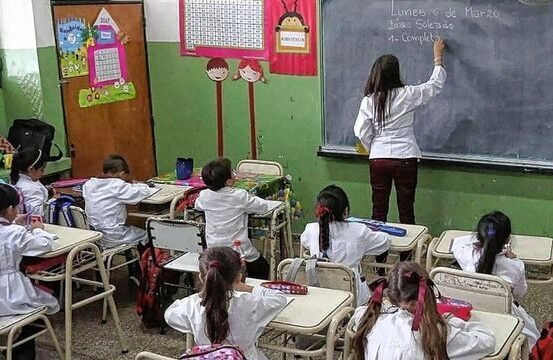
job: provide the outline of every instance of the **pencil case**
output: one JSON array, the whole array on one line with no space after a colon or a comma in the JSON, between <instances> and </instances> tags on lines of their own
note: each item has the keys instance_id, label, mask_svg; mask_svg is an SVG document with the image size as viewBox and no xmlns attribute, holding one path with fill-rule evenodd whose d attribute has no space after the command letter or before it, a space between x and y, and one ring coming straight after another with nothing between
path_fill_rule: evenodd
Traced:
<instances>
[{"instance_id":1,"label":"pencil case","mask_svg":"<svg viewBox=\"0 0 553 360\"><path fill-rule=\"evenodd\" d=\"M368 226L371 230L376 231L381 231L393 236L402 237L406 236L408 230L396 226L388 225L386 223L375 220L358 218L354 217L348 217L347 221L351 222L355 222L362 223Z\"/></svg>"},{"instance_id":2,"label":"pencil case","mask_svg":"<svg viewBox=\"0 0 553 360\"><path fill-rule=\"evenodd\" d=\"M467 322L470 319L473 306L469 303L465 301L457 299L446 297L442 297L437 300L437 308L438 312L442 315L449 313Z\"/></svg>"},{"instance_id":3,"label":"pencil case","mask_svg":"<svg viewBox=\"0 0 553 360\"><path fill-rule=\"evenodd\" d=\"M261 284L261 286L267 288L280 291L286 294L305 295L309 292L307 286L302 285L291 282L285 281L271 281L269 282L265 282Z\"/></svg>"}]
</instances>

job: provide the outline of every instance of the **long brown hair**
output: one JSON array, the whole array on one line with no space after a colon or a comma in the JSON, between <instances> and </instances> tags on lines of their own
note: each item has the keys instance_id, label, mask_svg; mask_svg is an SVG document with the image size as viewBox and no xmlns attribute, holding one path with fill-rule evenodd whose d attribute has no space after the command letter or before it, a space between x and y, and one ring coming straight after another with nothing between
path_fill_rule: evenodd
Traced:
<instances>
[{"instance_id":1,"label":"long brown hair","mask_svg":"<svg viewBox=\"0 0 553 360\"><path fill-rule=\"evenodd\" d=\"M200 292L201 301L201 305L205 307L206 319L206 334L212 343L221 343L225 341L229 333L228 310L229 301L233 295L233 285L234 281L240 273L241 267L240 259L237 253L230 247L211 247L206 250L200 255L199 264L200 274L203 281L203 286Z\"/></svg>"},{"instance_id":2,"label":"long brown hair","mask_svg":"<svg viewBox=\"0 0 553 360\"><path fill-rule=\"evenodd\" d=\"M429 284L424 299L424 305L420 324L421 344L426 359L431 360L441 360L448 359L446 344L447 344L447 324L437 310L436 300L432 290L433 284L427 280ZM419 294L419 285L422 279L428 279L428 273L415 262L401 262L393 267L388 276L388 286L387 295L391 303L395 306L402 304L409 303L413 304L417 301ZM381 312L381 301L374 301L374 293L366 311L357 327L357 331L353 340L353 346L358 358L364 360L365 347L371 345L366 343L366 337L372 330Z\"/></svg>"},{"instance_id":3,"label":"long brown hair","mask_svg":"<svg viewBox=\"0 0 553 360\"><path fill-rule=\"evenodd\" d=\"M391 95L391 91L396 88L403 87L404 85L400 77L399 60L393 55L381 55L373 64L368 80L365 87L364 96L372 96L374 115L379 127L379 131L385 128L385 119L389 105L388 100Z\"/></svg>"}]
</instances>

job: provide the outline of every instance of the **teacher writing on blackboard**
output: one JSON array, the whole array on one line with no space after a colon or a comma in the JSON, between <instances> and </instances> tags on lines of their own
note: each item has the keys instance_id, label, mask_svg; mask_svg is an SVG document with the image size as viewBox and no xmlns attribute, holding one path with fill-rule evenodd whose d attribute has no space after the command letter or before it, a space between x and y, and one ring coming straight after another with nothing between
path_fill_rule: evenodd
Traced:
<instances>
[{"instance_id":1,"label":"teacher writing on blackboard","mask_svg":"<svg viewBox=\"0 0 553 360\"><path fill-rule=\"evenodd\" d=\"M415 224L414 205L417 181L418 163L421 153L413 131L414 110L427 102L441 91L446 79L446 73L442 65L445 42L440 38L435 41L433 46L434 60L434 69L428 82L418 85L404 85L401 80L398 59L392 55L383 55L376 60L370 73L364 92L365 96L362 101L354 127L355 134L369 153L373 209L372 218L376 220L387 221L389 206L389 199L393 180L397 194L397 202L400 222L406 224Z\"/></svg>"}]
</instances>

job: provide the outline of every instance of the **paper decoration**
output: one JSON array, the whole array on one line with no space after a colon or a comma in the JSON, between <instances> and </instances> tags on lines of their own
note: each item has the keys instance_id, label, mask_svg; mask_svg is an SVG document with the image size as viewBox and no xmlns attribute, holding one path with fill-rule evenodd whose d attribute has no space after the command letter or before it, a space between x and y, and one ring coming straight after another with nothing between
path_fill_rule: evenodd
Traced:
<instances>
[{"instance_id":1,"label":"paper decoration","mask_svg":"<svg viewBox=\"0 0 553 360\"><path fill-rule=\"evenodd\" d=\"M180 0L181 55L188 56L222 57L227 58L242 58L246 57L267 60L269 55L269 47L266 43L265 37L269 24L266 14L270 2L262 0Z\"/></svg>"},{"instance_id":2,"label":"paper decoration","mask_svg":"<svg viewBox=\"0 0 553 360\"><path fill-rule=\"evenodd\" d=\"M213 58L208 61L206 68L206 72L209 78L216 83L216 90L217 134L217 150L218 156L222 157L224 154L223 125L222 98L222 87L221 83L228 77L229 71L229 67L226 61L221 58Z\"/></svg>"},{"instance_id":3,"label":"paper decoration","mask_svg":"<svg viewBox=\"0 0 553 360\"><path fill-rule=\"evenodd\" d=\"M120 29L114 20L105 8L102 8L99 15L96 20L94 24L96 27L103 25L109 27L113 29L115 33L119 33Z\"/></svg>"},{"instance_id":4,"label":"paper decoration","mask_svg":"<svg viewBox=\"0 0 553 360\"><path fill-rule=\"evenodd\" d=\"M269 42L271 45L271 54L269 66L270 72L279 74L290 75L317 76L317 25L316 21L317 11L315 0L280 0L280 6L273 6L270 10L270 21L272 30L269 34Z\"/></svg>"},{"instance_id":5,"label":"paper decoration","mask_svg":"<svg viewBox=\"0 0 553 360\"><path fill-rule=\"evenodd\" d=\"M57 20L57 31L58 49L60 65L60 69L62 78L68 78L86 75L88 74L88 65L86 48L87 32L86 24L84 19L70 18L65 18Z\"/></svg>"},{"instance_id":6,"label":"paper decoration","mask_svg":"<svg viewBox=\"0 0 553 360\"><path fill-rule=\"evenodd\" d=\"M79 106L82 108L122 101L134 99L136 96L136 90L134 85L131 81L127 83L123 81L121 82L116 82L112 85L108 85L100 88L80 89L79 94Z\"/></svg>"},{"instance_id":7,"label":"paper decoration","mask_svg":"<svg viewBox=\"0 0 553 360\"><path fill-rule=\"evenodd\" d=\"M259 81L266 83L267 81L263 74L263 70L258 61L251 59L244 59L239 63L238 71L233 78L233 80L237 80L241 78L248 82L249 105L250 119L250 135L251 159L257 159L257 135L256 131L255 108L254 85L255 82Z\"/></svg>"}]
</instances>

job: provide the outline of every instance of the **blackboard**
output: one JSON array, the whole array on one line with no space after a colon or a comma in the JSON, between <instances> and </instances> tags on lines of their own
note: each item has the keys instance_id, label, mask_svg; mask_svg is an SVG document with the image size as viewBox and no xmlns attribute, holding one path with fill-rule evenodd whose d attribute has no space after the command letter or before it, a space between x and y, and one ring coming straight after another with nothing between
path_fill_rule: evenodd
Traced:
<instances>
[{"instance_id":1,"label":"blackboard","mask_svg":"<svg viewBox=\"0 0 553 360\"><path fill-rule=\"evenodd\" d=\"M415 133L424 158L530 167L553 168L553 6L549 0L322 0L324 142L321 151L344 153L352 152L356 141L353 128L370 68L377 57L387 53L395 54L400 59L402 78L406 84L415 84L427 81L433 69L432 40L439 35L448 43L444 61L448 77L443 93L415 112Z\"/></svg>"}]
</instances>

